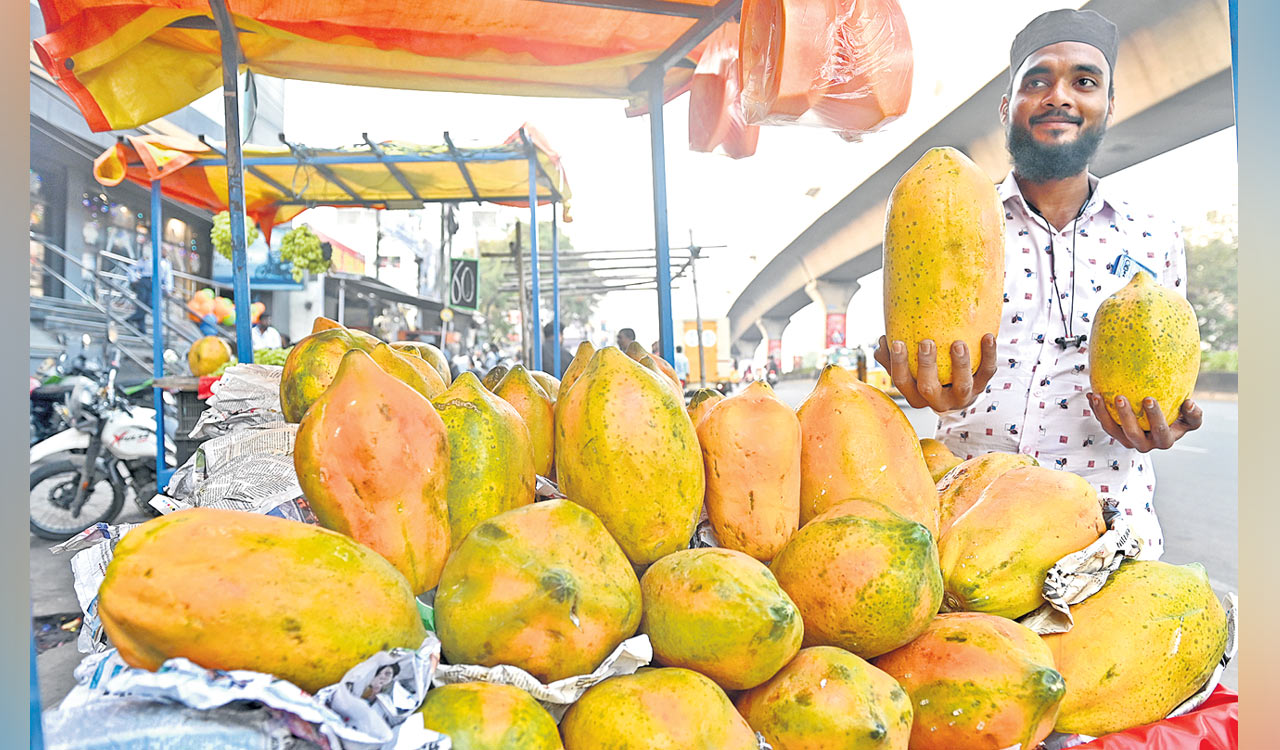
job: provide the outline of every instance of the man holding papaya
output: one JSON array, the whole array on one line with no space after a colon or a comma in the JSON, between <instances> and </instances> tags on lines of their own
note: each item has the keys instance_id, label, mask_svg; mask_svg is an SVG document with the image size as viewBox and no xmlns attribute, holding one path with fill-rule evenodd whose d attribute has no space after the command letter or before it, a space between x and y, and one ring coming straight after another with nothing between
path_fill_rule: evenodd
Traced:
<instances>
[{"instance_id":1,"label":"man holding papaya","mask_svg":"<svg viewBox=\"0 0 1280 750\"><path fill-rule=\"evenodd\" d=\"M1045 466L1075 472L1094 484L1107 508L1124 514L1143 545L1142 558L1157 559L1163 551L1163 539L1152 503L1155 480L1148 452L1166 448L1202 423L1202 410L1188 398L1170 426L1153 398L1142 402L1152 430L1143 432L1123 396L1115 399L1121 422L1113 421L1099 395L1091 393L1087 354L1093 316L1100 303L1123 286L1134 273L1147 272L1185 296L1185 250L1177 225L1134 206L1107 183L1087 170L1115 113L1113 80L1118 42L1117 27L1094 11L1058 10L1040 15L1017 35L1011 47L1010 84L999 110L1014 168L997 189L1005 211L1005 271L1003 312L999 333L982 338L979 367L973 373L966 344L958 340L951 345L952 383L939 384L935 341L919 341L917 376L911 376L905 342L881 340L875 355L910 405L939 413L938 437L957 455L966 458L994 451L1030 454Z\"/></svg>"}]
</instances>

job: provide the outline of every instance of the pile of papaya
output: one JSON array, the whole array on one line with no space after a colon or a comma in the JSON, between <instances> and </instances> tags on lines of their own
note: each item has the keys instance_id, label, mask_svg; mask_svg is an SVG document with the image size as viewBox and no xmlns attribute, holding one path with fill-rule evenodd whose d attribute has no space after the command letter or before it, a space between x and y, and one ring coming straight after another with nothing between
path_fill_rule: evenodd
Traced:
<instances>
[{"instance_id":1,"label":"pile of papaya","mask_svg":"<svg viewBox=\"0 0 1280 750\"><path fill-rule=\"evenodd\" d=\"M98 597L107 636L130 664L151 670L179 656L211 669L251 669L281 676L313 692L381 649L419 646L427 636L415 599L434 591L434 632L448 663L518 667L545 683L590 673L625 640L642 633L652 645L654 666L596 683L557 721L530 695L509 685L468 683L432 689L420 710L426 727L450 735L455 748L759 748L758 736L776 750L807 748L965 749L1034 748L1053 731L1096 736L1159 720L1206 684L1227 647L1228 618L1202 566L1126 560L1098 592L1071 608L1073 628L1043 637L1017 621L1042 605L1043 581L1058 560L1095 542L1106 530L1097 492L1079 476L1039 466L1027 455L989 454L962 461L935 441L920 441L897 403L844 368L829 365L797 410L759 381L729 397L699 391L687 402L671 364L635 345L628 351L582 343L561 380L518 366L452 380L442 352L427 344L388 343L320 318L290 352L281 378L281 410L298 427L294 459L298 480L319 525L237 512L195 508L148 521L120 541ZM981 304L961 318L903 312L889 323L919 335L962 337L990 323ZM935 189L976 190L955 177L967 164L936 153ZM939 280L904 270L912 255L885 269L922 287ZM564 498L540 500L536 477L553 478ZM719 546L690 542L704 517ZM970 267L965 282L983 288L992 274ZM990 263L983 247L967 246L967 264Z\"/></svg>"}]
</instances>

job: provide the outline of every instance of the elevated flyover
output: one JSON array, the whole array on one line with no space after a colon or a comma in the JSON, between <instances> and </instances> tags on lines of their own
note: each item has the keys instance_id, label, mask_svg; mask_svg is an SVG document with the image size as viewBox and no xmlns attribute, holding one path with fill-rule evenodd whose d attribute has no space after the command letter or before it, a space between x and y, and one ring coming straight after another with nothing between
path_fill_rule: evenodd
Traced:
<instances>
[{"instance_id":1,"label":"elevated flyover","mask_svg":"<svg viewBox=\"0 0 1280 750\"><path fill-rule=\"evenodd\" d=\"M1234 122L1228 0L1094 0L1082 7L1096 10L1117 24L1121 35L1115 84L1117 105L1115 118L1090 169L1097 175L1107 175L1231 126ZM888 196L897 180L927 149L947 144L962 149L998 183L1007 174L1010 165L997 109L1008 82L1007 68L853 190L792 241L744 289L728 311L732 343L738 351L753 350L765 330L777 336L794 313L816 300L830 313L843 314L858 286L857 280L881 267L884 212Z\"/></svg>"}]
</instances>

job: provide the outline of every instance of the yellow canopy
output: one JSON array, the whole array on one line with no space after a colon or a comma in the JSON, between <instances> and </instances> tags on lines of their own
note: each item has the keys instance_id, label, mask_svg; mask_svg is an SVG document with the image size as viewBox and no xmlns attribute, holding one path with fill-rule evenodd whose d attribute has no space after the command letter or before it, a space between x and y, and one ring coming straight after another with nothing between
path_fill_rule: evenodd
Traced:
<instances>
[{"instance_id":1,"label":"yellow canopy","mask_svg":"<svg viewBox=\"0 0 1280 750\"><path fill-rule=\"evenodd\" d=\"M630 85L643 70L676 43L700 19L721 18L733 9L714 0L655 0L635 6L661 6L661 14L626 9L628 0L600 3L611 7L532 0L430 0L422 2L387 2L383 0L310 0L301 3L272 0L227 0L243 53L242 68L277 77L380 87L533 96L632 98L640 94ZM33 44L49 75L73 98L93 130L128 129L173 112L222 85L220 45L207 0L40 0L47 33ZM688 88L699 49L687 53L688 63L667 69L663 85L668 99Z\"/></svg>"},{"instance_id":2,"label":"yellow canopy","mask_svg":"<svg viewBox=\"0 0 1280 750\"><path fill-rule=\"evenodd\" d=\"M246 212L270 238L271 228L316 205L391 207L408 207L427 202L480 200L515 206L528 206L530 149L537 158L537 203L560 202L567 222L570 191L559 157L528 124L500 145L486 148L464 148L451 145L425 146L396 141L339 148L310 148L294 145L243 147ZM228 209L225 161L220 143L163 136L132 136L119 142L95 160L94 173L99 182L110 187L127 179L145 186L160 178L163 193L170 198L215 212Z\"/></svg>"}]
</instances>

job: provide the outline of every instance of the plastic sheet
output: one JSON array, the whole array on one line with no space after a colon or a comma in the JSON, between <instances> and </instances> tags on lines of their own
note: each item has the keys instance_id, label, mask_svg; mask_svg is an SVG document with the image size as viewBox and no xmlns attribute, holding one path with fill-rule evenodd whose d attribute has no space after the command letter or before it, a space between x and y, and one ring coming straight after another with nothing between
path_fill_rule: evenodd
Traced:
<instances>
[{"instance_id":1,"label":"plastic sheet","mask_svg":"<svg viewBox=\"0 0 1280 750\"><path fill-rule=\"evenodd\" d=\"M1074 747L1078 750L1238 750L1238 695L1220 684L1199 708L1185 715L1111 734Z\"/></svg>"},{"instance_id":2,"label":"plastic sheet","mask_svg":"<svg viewBox=\"0 0 1280 750\"><path fill-rule=\"evenodd\" d=\"M735 159L747 157L755 153L760 126L748 124L742 106L738 55L739 31L737 23L726 23L709 37L704 51L695 71L690 87L689 118L689 146L692 151L713 152L719 147L723 153Z\"/></svg>"},{"instance_id":3,"label":"plastic sheet","mask_svg":"<svg viewBox=\"0 0 1280 750\"><path fill-rule=\"evenodd\" d=\"M748 124L805 124L832 129L848 140L855 140L884 126L906 112L911 93L913 69L912 49L904 15L895 0L747 0L743 2L740 41L742 103Z\"/></svg>"}]
</instances>

